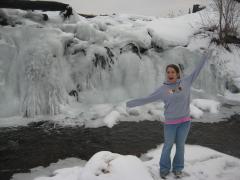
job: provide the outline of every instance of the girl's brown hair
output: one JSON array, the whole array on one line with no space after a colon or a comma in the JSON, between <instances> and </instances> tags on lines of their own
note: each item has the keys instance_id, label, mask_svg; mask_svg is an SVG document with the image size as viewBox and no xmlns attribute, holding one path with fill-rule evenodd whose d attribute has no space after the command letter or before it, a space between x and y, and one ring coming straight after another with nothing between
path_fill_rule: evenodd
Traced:
<instances>
[{"instance_id":1,"label":"girl's brown hair","mask_svg":"<svg viewBox=\"0 0 240 180\"><path fill-rule=\"evenodd\" d=\"M176 71L177 75L177 78L180 79L180 70L178 66L174 64L170 64L166 66L166 73L168 69L168 68L172 68Z\"/></svg>"}]
</instances>

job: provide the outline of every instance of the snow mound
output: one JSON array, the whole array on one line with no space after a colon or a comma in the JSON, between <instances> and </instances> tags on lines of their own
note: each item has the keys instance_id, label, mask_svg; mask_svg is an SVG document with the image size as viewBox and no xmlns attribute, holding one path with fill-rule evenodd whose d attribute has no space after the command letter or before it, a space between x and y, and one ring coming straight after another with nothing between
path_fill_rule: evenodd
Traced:
<instances>
[{"instance_id":1,"label":"snow mound","mask_svg":"<svg viewBox=\"0 0 240 180\"><path fill-rule=\"evenodd\" d=\"M54 163L52 163L47 167L40 166L32 169L30 173L20 173L13 175L12 180L33 180L33 179L43 175L43 174L46 176L53 176L53 173L55 179L58 173L58 169L60 169L61 173L60 172L61 177L65 172L68 177L68 178L73 180L76 175L86 163L86 161L80 159L74 158L67 158L63 160L59 160L58 162ZM68 175L70 174L74 175L71 177ZM63 167L65 169L62 171ZM69 173L72 172L74 173Z\"/></svg>"},{"instance_id":2,"label":"snow mound","mask_svg":"<svg viewBox=\"0 0 240 180\"><path fill-rule=\"evenodd\" d=\"M199 14L194 14L190 16L188 15L187 15L176 18L172 18L168 19L164 18L160 18L151 22L147 26L150 32L150 33L153 37L153 41L160 47L166 48L170 46L176 46L178 45L183 46L188 44L190 39L191 38L193 34L197 32L201 26L199 22L200 22L200 18Z\"/></svg>"},{"instance_id":3,"label":"snow mound","mask_svg":"<svg viewBox=\"0 0 240 180\"><path fill-rule=\"evenodd\" d=\"M125 156L105 151L103 151L95 154L86 164L82 169L76 167L69 169L63 169L55 171L56 176L50 177L42 177L34 179L36 180L48 180L50 179L59 180L67 179L72 180L74 179L89 180L134 180L132 179L141 180L153 180L150 174L144 165L141 160L134 156L129 155Z\"/></svg>"},{"instance_id":4,"label":"snow mound","mask_svg":"<svg viewBox=\"0 0 240 180\"><path fill-rule=\"evenodd\" d=\"M205 111L208 111L212 113L218 113L218 110L220 106L220 103L214 100L204 99L194 99L192 102L193 105Z\"/></svg>"},{"instance_id":5,"label":"snow mound","mask_svg":"<svg viewBox=\"0 0 240 180\"><path fill-rule=\"evenodd\" d=\"M184 171L185 177L181 178L183 180L203 180L201 179L210 180L236 180L240 178L240 174L239 170L240 166L240 159L224 154L208 148L195 145L185 145L185 167ZM146 166L149 170L155 180L160 180L159 173L159 160L162 149L162 144L157 149L151 150L142 156L141 158ZM173 180L176 178L170 173L168 180ZM175 147L174 147L170 157L174 157Z\"/></svg>"},{"instance_id":6,"label":"snow mound","mask_svg":"<svg viewBox=\"0 0 240 180\"><path fill-rule=\"evenodd\" d=\"M204 112L197 107L192 104L190 104L190 115L193 117L198 119L198 118L202 117L203 113Z\"/></svg>"},{"instance_id":7,"label":"snow mound","mask_svg":"<svg viewBox=\"0 0 240 180\"><path fill-rule=\"evenodd\" d=\"M86 164L81 161L71 160L73 162L70 168L69 159L66 160L66 165L64 168L64 160L61 161L61 167L59 164L54 166L52 165L44 169L42 168L35 168L29 173L15 174L12 180L67 180L65 179L72 180L160 180L159 173L159 160L162 149L162 145L160 145L155 149L150 150L145 154L143 154L140 158L130 155L122 155L105 151L99 152L92 156L92 157ZM183 180L235 180L240 179L240 159L224 154L208 148L195 145L185 145L185 165L184 174L187 175L181 179ZM169 180L173 180L175 179L172 173L168 177ZM170 156L173 157L175 150L175 146ZM59 165L60 169L56 170ZM80 162L80 166L76 164Z\"/></svg>"}]
</instances>

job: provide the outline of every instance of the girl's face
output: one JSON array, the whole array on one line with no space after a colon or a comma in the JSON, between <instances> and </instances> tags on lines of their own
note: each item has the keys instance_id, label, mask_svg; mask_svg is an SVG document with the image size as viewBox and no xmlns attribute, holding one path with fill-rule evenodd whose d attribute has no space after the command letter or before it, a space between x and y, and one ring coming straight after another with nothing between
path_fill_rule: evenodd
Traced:
<instances>
[{"instance_id":1,"label":"girl's face","mask_svg":"<svg viewBox=\"0 0 240 180\"><path fill-rule=\"evenodd\" d=\"M177 81L178 75L174 68L170 67L168 67L166 72L167 78L168 81L172 83L175 83Z\"/></svg>"}]
</instances>

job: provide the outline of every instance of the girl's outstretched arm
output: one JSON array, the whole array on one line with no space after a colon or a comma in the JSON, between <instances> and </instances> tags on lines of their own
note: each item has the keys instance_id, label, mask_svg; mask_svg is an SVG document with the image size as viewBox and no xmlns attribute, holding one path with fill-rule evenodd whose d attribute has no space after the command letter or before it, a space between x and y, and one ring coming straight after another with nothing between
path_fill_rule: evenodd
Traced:
<instances>
[{"instance_id":1,"label":"girl's outstretched arm","mask_svg":"<svg viewBox=\"0 0 240 180\"><path fill-rule=\"evenodd\" d=\"M128 101L126 104L127 107L134 107L143 105L149 103L160 100L162 100L163 96L163 86L162 86L158 88L152 93L149 96L145 97L136 99Z\"/></svg>"}]
</instances>

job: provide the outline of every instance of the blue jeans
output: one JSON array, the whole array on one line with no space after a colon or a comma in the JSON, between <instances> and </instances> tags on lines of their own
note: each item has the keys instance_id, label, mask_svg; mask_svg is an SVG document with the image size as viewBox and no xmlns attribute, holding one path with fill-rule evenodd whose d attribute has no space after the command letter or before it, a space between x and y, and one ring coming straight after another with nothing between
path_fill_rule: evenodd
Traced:
<instances>
[{"instance_id":1,"label":"blue jeans","mask_svg":"<svg viewBox=\"0 0 240 180\"><path fill-rule=\"evenodd\" d=\"M176 145L176 152L173 160L172 167L173 167L172 171L179 171L183 170L184 166L184 147L190 127L191 123L191 121L181 123L177 124L164 124L164 144L160 160L160 173L165 173L170 171L171 167L171 160L170 156L172 147L175 141Z\"/></svg>"}]
</instances>

